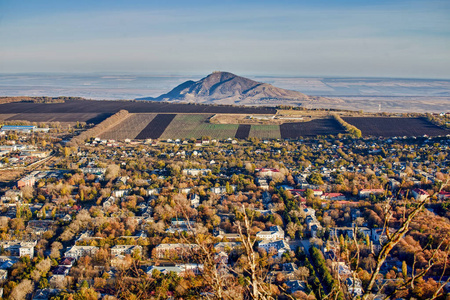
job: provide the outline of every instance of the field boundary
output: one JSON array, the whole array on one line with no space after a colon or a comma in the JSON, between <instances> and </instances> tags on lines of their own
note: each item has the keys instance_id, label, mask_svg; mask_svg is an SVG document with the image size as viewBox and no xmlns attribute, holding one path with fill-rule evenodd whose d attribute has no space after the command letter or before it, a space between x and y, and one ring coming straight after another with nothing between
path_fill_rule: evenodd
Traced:
<instances>
[{"instance_id":1,"label":"field boundary","mask_svg":"<svg viewBox=\"0 0 450 300\"><path fill-rule=\"evenodd\" d=\"M172 121L175 118L176 114L157 114L155 118L151 121L149 123L135 138L136 139L157 139L161 137L161 136Z\"/></svg>"},{"instance_id":2,"label":"field boundary","mask_svg":"<svg viewBox=\"0 0 450 300\"><path fill-rule=\"evenodd\" d=\"M247 139L249 136L250 131L251 129L251 125L244 124L240 124L242 125L239 125L235 135L235 138L243 139Z\"/></svg>"}]
</instances>

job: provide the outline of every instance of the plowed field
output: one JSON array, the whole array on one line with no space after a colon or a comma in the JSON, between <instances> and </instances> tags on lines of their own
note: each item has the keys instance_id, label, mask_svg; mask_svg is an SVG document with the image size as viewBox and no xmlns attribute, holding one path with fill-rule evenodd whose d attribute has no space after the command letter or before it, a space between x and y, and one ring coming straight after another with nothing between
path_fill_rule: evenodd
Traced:
<instances>
[{"instance_id":1,"label":"plowed field","mask_svg":"<svg viewBox=\"0 0 450 300\"><path fill-rule=\"evenodd\" d=\"M100 136L103 139L112 139L116 140L133 139L155 118L156 114L132 114L126 119L122 122Z\"/></svg>"},{"instance_id":2,"label":"plowed field","mask_svg":"<svg viewBox=\"0 0 450 300\"><path fill-rule=\"evenodd\" d=\"M158 139L163 133L167 127L169 125L176 115L174 114L158 114L153 119L136 137L136 139Z\"/></svg>"},{"instance_id":3,"label":"plowed field","mask_svg":"<svg viewBox=\"0 0 450 300\"><path fill-rule=\"evenodd\" d=\"M321 136L332 135L336 135L340 133L345 133L345 131L336 120L332 119L316 119L308 122L294 123L283 123L280 127L281 138L285 139L290 138L308 137Z\"/></svg>"},{"instance_id":4,"label":"plowed field","mask_svg":"<svg viewBox=\"0 0 450 300\"><path fill-rule=\"evenodd\" d=\"M345 117L344 120L360 129L363 136L381 136L385 137L398 136L421 136L425 135L432 136L445 135L450 134L450 130L441 128L433 124L424 118L399 118L391 117L393 118L381 117Z\"/></svg>"}]
</instances>

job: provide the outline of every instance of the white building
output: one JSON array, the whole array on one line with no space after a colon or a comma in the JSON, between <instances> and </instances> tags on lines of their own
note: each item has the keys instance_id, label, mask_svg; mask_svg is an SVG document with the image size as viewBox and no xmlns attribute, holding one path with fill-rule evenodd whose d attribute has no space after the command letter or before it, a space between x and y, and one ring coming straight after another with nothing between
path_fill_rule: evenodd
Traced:
<instances>
[{"instance_id":1,"label":"white building","mask_svg":"<svg viewBox=\"0 0 450 300\"><path fill-rule=\"evenodd\" d=\"M261 240L268 241L274 241L282 239L284 239L285 234L284 233L283 229L279 226L272 226L269 231L261 231L256 234L256 238Z\"/></svg>"},{"instance_id":2,"label":"white building","mask_svg":"<svg viewBox=\"0 0 450 300\"><path fill-rule=\"evenodd\" d=\"M106 173L106 168L99 168L91 167L87 167L85 168L81 168L81 171L85 174L103 175Z\"/></svg>"},{"instance_id":3,"label":"white building","mask_svg":"<svg viewBox=\"0 0 450 300\"><path fill-rule=\"evenodd\" d=\"M195 274L197 275L202 273L204 267L203 264L193 264L188 263L186 264L178 264L171 266L150 266L147 271L147 274L152 275L153 271L157 270L162 273L165 274L169 274L167 273L173 272L179 275L180 276L186 276L190 274Z\"/></svg>"},{"instance_id":4,"label":"white building","mask_svg":"<svg viewBox=\"0 0 450 300\"><path fill-rule=\"evenodd\" d=\"M124 189L122 190L116 190L112 191L111 195L114 197L118 198L128 195L129 191L128 189Z\"/></svg>"},{"instance_id":5,"label":"white building","mask_svg":"<svg viewBox=\"0 0 450 300\"><path fill-rule=\"evenodd\" d=\"M417 200L422 201L426 199L430 196L429 193L422 189L413 189L412 192L412 196Z\"/></svg>"},{"instance_id":6,"label":"white building","mask_svg":"<svg viewBox=\"0 0 450 300\"><path fill-rule=\"evenodd\" d=\"M192 176L196 177L201 176L205 176L211 173L211 169L183 169L182 174L186 176Z\"/></svg>"},{"instance_id":7,"label":"white building","mask_svg":"<svg viewBox=\"0 0 450 300\"><path fill-rule=\"evenodd\" d=\"M285 240L279 240L275 241L263 241L259 242L258 247L263 249L267 251L268 253L272 250L275 250L278 257L281 257L282 254L291 250L289 246L286 242Z\"/></svg>"},{"instance_id":8,"label":"white building","mask_svg":"<svg viewBox=\"0 0 450 300\"><path fill-rule=\"evenodd\" d=\"M227 191L226 186L222 186L220 187L213 187L210 189L211 193L216 194L223 194L227 193ZM230 185L230 191L233 192L235 191L236 187L235 185Z\"/></svg>"},{"instance_id":9,"label":"white building","mask_svg":"<svg viewBox=\"0 0 450 300\"><path fill-rule=\"evenodd\" d=\"M131 255L135 253L138 253L140 256L142 252L142 246L138 245L116 245L110 249L112 257L120 255L124 255L128 254Z\"/></svg>"},{"instance_id":10,"label":"white building","mask_svg":"<svg viewBox=\"0 0 450 300\"><path fill-rule=\"evenodd\" d=\"M188 199L190 201L191 207L196 208L198 208L200 204L200 196L197 194L189 194Z\"/></svg>"},{"instance_id":11,"label":"white building","mask_svg":"<svg viewBox=\"0 0 450 300\"><path fill-rule=\"evenodd\" d=\"M384 189L363 189L359 191L359 197L364 198L368 198L371 194L376 195L381 195L385 193Z\"/></svg>"},{"instance_id":12,"label":"white building","mask_svg":"<svg viewBox=\"0 0 450 300\"><path fill-rule=\"evenodd\" d=\"M0 246L6 251L9 251L11 254L11 256L17 256L21 257L24 256L28 256L31 258L35 257L34 256L34 247L35 247L37 243L36 241L32 242L21 242L7 241L3 241L5 242L0 242Z\"/></svg>"},{"instance_id":13,"label":"white building","mask_svg":"<svg viewBox=\"0 0 450 300\"><path fill-rule=\"evenodd\" d=\"M65 252L64 256L67 257L73 258L76 260L83 256L91 256L97 252L98 251L98 247L92 246L74 246L69 249L69 250Z\"/></svg>"},{"instance_id":14,"label":"white building","mask_svg":"<svg viewBox=\"0 0 450 300\"><path fill-rule=\"evenodd\" d=\"M280 173L280 171L276 169L263 168L255 171L258 171L259 177L271 178L276 174Z\"/></svg>"}]
</instances>

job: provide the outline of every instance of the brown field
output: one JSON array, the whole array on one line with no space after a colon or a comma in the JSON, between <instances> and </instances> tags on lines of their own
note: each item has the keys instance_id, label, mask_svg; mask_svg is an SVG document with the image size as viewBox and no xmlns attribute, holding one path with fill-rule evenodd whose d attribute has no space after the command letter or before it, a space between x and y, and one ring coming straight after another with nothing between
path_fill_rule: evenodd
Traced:
<instances>
[{"instance_id":1,"label":"brown field","mask_svg":"<svg viewBox=\"0 0 450 300\"><path fill-rule=\"evenodd\" d=\"M16 121L43 122L69 122L73 123L78 121L79 122L83 122L97 124L99 123L111 115L110 113L54 113L56 114L48 113L22 113L16 114L10 116L6 121ZM0 114L0 117L4 114Z\"/></svg>"},{"instance_id":2,"label":"brown field","mask_svg":"<svg viewBox=\"0 0 450 300\"><path fill-rule=\"evenodd\" d=\"M106 139L122 140L127 139L134 139L151 121L155 118L156 114L132 114L122 122L106 132L99 136L101 137L99 138Z\"/></svg>"},{"instance_id":3,"label":"brown field","mask_svg":"<svg viewBox=\"0 0 450 300\"><path fill-rule=\"evenodd\" d=\"M121 110L126 110L130 113L208 113L212 114L217 113L248 114L275 114L277 109L269 107L248 107L225 105L215 105L187 104L147 101L122 101L118 100L114 101L98 100L68 100L63 103L49 103L45 104L25 102L17 102L0 104L0 113L4 113L8 114L15 113L46 113L50 114L63 113L108 113L113 114Z\"/></svg>"},{"instance_id":4,"label":"brown field","mask_svg":"<svg viewBox=\"0 0 450 300\"><path fill-rule=\"evenodd\" d=\"M135 138L138 139L157 139L161 137L161 136L172 121L175 118L176 114L157 114L147 125Z\"/></svg>"},{"instance_id":5,"label":"brown field","mask_svg":"<svg viewBox=\"0 0 450 300\"><path fill-rule=\"evenodd\" d=\"M9 119L14 117L17 114L1 114L0 112L0 121L5 121Z\"/></svg>"},{"instance_id":6,"label":"brown field","mask_svg":"<svg viewBox=\"0 0 450 300\"><path fill-rule=\"evenodd\" d=\"M291 138L293 139L303 137L325 136L332 135L336 135L340 133L345 133L345 131L339 123L335 119L329 118L327 119L316 119L309 122L295 123L287 123L280 125L281 138L286 139Z\"/></svg>"},{"instance_id":7,"label":"brown field","mask_svg":"<svg viewBox=\"0 0 450 300\"><path fill-rule=\"evenodd\" d=\"M344 120L354 126L361 130L363 136L381 136L385 137L398 136L421 136L425 135L432 136L445 135L450 134L450 130L441 128L433 124L424 118L411 118L379 117L345 117Z\"/></svg>"},{"instance_id":8,"label":"brown field","mask_svg":"<svg viewBox=\"0 0 450 300\"><path fill-rule=\"evenodd\" d=\"M249 136L249 135L251 128L252 125L242 124L238 126L238 128L235 135L235 138L243 139L247 139Z\"/></svg>"}]
</instances>

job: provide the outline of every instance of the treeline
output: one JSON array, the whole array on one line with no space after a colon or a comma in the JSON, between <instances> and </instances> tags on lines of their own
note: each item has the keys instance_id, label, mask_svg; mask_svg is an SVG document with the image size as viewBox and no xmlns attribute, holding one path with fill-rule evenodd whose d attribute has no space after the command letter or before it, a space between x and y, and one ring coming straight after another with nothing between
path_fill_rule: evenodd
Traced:
<instances>
[{"instance_id":1,"label":"treeline","mask_svg":"<svg viewBox=\"0 0 450 300\"><path fill-rule=\"evenodd\" d=\"M447 117L445 114L442 118L440 115L435 115L428 113L427 112L425 116L426 118L426 119L437 126L449 129L450 127L450 117Z\"/></svg>"},{"instance_id":2,"label":"treeline","mask_svg":"<svg viewBox=\"0 0 450 300\"><path fill-rule=\"evenodd\" d=\"M84 98L78 97L58 96L60 97L49 97L43 96L41 97L31 97L31 99L23 100L22 102L44 103L64 103L65 101L76 100L85 100Z\"/></svg>"},{"instance_id":3,"label":"treeline","mask_svg":"<svg viewBox=\"0 0 450 300\"><path fill-rule=\"evenodd\" d=\"M340 291L339 285L339 283L334 279L329 270L326 264L326 262L321 251L315 247L312 247L308 250L310 251L310 255L323 283L325 284L329 292L334 291L332 290ZM337 295L336 299L343 299L343 294L340 292Z\"/></svg>"},{"instance_id":4,"label":"treeline","mask_svg":"<svg viewBox=\"0 0 450 300\"><path fill-rule=\"evenodd\" d=\"M290 110L309 111L322 111L326 112L330 111L335 112L344 112L355 113L355 111L342 109L332 108L309 108L302 106L281 105L280 105L278 105L274 107L278 110Z\"/></svg>"},{"instance_id":5,"label":"treeline","mask_svg":"<svg viewBox=\"0 0 450 300\"><path fill-rule=\"evenodd\" d=\"M106 131L119 124L129 116L129 112L126 110L120 110L120 111L111 116L95 126L87 130L82 132L77 136L73 137L70 142L70 146L74 146L84 144L86 140L92 137L97 137Z\"/></svg>"},{"instance_id":6,"label":"treeline","mask_svg":"<svg viewBox=\"0 0 450 300\"><path fill-rule=\"evenodd\" d=\"M10 103L15 102L19 102L28 100L28 101L32 99L32 97L0 97L0 104Z\"/></svg>"},{"instance_id":7,"label":"treeline","mask_svg":"<svg viewBox=\"0 0 450 300\"><path fill-rule=\"evenodd\" d=\"M346 131L350 133L353 137L360 138L362 135L361 130L360 130L356 127L350 124L343 120L340 116L336 114L332 114L332 115L339 124L344 127Z\"/></svg>"},{"instance_id":8,"label":"treeline","mask_svg":"<svg viewBox=\"0 0 450 300\"><path fill-rule=\"evenodd\" d=\"M65 101L72 100L85 100L84 98L78 97L70 97L66 96L52 97L43 96L37 97L33 97L20 96L16 97L0 97L0 104L6 103L19 102L43 103L64 103Z\"/></svg>"}]
</instances>

